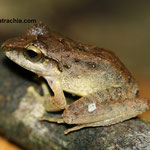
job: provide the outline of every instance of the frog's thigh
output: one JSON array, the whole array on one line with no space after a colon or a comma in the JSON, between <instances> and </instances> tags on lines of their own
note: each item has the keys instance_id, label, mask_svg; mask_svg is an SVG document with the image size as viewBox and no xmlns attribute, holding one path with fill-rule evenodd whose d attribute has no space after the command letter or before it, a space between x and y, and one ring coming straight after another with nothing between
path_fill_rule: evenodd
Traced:
<instances>
[{"instance_id":1,"label":"frog's thigh","mask_svg":"<svg viewBox=\"0 0 150 150\"><path fill-rule=\"evenodd\" d=\"M136 116L147 110L148 110L149 106L148 105L148 100L146 99L134 98L136 99L117 100L107 100L103 102L99 103L100 102L93 103L86 105L85 106L84 102L82 98L81 99L77 101L70 106L64 111L63 116L64 122L70 124L81 124L77 126L68 130L64 133L67 133L71 131L77 130L84 127L95 126L106 126L120 122Z\"/></svg>"}]
</instances>

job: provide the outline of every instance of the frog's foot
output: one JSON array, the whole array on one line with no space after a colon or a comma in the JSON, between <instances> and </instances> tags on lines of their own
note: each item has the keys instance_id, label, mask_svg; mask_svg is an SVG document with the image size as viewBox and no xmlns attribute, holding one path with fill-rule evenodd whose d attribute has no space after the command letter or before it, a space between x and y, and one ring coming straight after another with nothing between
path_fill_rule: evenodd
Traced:
<instances>
[{"instance_id":1,"label":"frog's foot","mask_svg":"<svg viewBox=\"0 0 150 150\"><path fill-rule=\"evenodd\" d=\"M84 124L82 125L78 125L69 129L65 130L64 133L65 134L67 134L73 131L75 131L88 126L86 125L88 124ZM91 126L91 124L88 125Z\"/></svg>"},{"instance_id":2,"label":"frog's foot","mask_svg":"<svg viewBox=\"0 0 150 150\"><path fill-rule=\"evenodd\" d=\"M33 86L28 87L27 91L31 93L36 97L40 96L43 97L49 95L49 90L47 85L45 84L47 83L42 82L41 84L43 95L44 96L42 96L37 92Z\"/></svg>"},{"instance_id":3,"label":"frog's foot","mask_svg":"<svg viewBox=\"0 0 150 150\"><path fill-rule=\"evenodd\" d=\"M90 126L88 127L97 126L98 126L103 123L99 122L95 122L97 123L90 123L79 125L76 126L69 129L65 131L64 130L64 134L68 134L70 132L78 130L82 128ZM42 121L46 121L60 123L65 123L63 119L59 118L47 117L42 117L38 120Z\"/></svg>"},{"instance_id":4,"label":"frog's foot","mask_svg":"<svg viewBox=\"0 0 150 150\"><path fill-rule=\"evenodd\" d=\"M102 122L98 122L94 123L90 123L78 125L66 130L65 132L64 130L64 134L67 134L73 131L75 131L86 127L90 127L101 126Z\"/></svg>"},{"instance_id":5,"label":"frog's foot","mask_svg":"<svg viewBox=\"0 0 150 150\"><path fill-rule=\"evenodd\" d=\"M43 83L42 86L43 92L43 96L42 96L37 92L33 86L28 87L27 92L31 93L35 98L36 100L40 102L40 103L44 105L44 99L43 101L44 97L48 94L48 89L46 89L46 84Z\"/></svg>"},{"instance_id":6,"label":"frog's foot","mask_svg":"<svg viewBox=\"0 0 150 150\"><path fill-rule=\"evenodd\" d=\"M42 117L38 120L42 121L46 121L60 123L65 123L63 119L59 118L47 117ZM92 126L93 123L88 123L90 124L86 124L78 125L65 131L64 130L64 134L68 134L68 133L73 131L78 130L85 127Z\"/></svg>"},{"instance_id":7,"label":"frog's foot","mask_svg":"<svg viewBox=\"0 0 150 150\"><path fill-rule=\"evenodd\" d=\"M47 83L43 83L42 81L41 86L43 94L44 95L41 95L37 92L33 86L31 86L26 90L31 93L32 93L32 94L35 98L35 99L41 103L46 110L46 111L53 112L61 110L62 109L58 107L56 101L55 103L55 99L54 97L50 95L48 87L46 84Z\"/></svg>"},{"instance_id":8,"label":"frog's foot","mask_svg":"<svg viewBox=\"0 0 150 150\"><path fill-rule=\"evenodd\" d=\"M41 103L42 103L42 96L37 92L33 86L30 86L27 90L27 92L31 93L35 98L37 100Z\"/></svg>"},{"instance_id":9,"label":"frog's foot","mask_svg":"<svg viewBox=\"0 0 150 150\"><path fill-rule=\"evenodd\" d=\"M54 84L50 85L50 86L53 92L54 92L54 96L53 96L49 93L49 89L47 85L48 84L46 84L42 82L41 85L43 93L43 96L42 96L38 93L36 91L33 86L28 88L28 92L32 93L37 100L43 105L46 110L46 111L50 112L54 112L62 110L66 108L67 107L67 103L62 89L61 90L60 83L58 82L51 82Z\"/></svg>"},{"instance_id":10,"label":"frog's foot","mask_svg":"<svg viewBox=\"0 0 150 150\"><path fill-rule=\"evenodd\" d=\"M45 120L45 121L54 122L60 123L64 123L64 120L60 118L46 117L42 117L38 120L42 121Z\"/></svg>"}]
</instances>

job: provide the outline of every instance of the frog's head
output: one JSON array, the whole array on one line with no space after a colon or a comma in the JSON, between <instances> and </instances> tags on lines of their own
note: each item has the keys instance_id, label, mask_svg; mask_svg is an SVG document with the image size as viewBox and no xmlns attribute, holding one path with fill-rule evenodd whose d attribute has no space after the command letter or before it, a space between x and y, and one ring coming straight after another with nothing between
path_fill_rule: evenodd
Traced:
<instances>
[{"instance_id":1,"label":"frog's head","mask_svg":"<svg viewBox=\"0 0 150 150\"><path fill-rule=\"evenodd\" d=\"M58 44L54 41L54 37L51 33L51 32L46 25L41 22L38 23L30 27L27 31L25 35L15 38L10 39L3 43L2 45L2 49L6 55L8 57L13 61L23 67L39 75L40 76L47 76L54 75L60 73L57 59L53 58L54 57L49 56L48 51L49 51L49 47L48 45L51 40L53 42L53 46Z\"/></svg>"}]
</instances>

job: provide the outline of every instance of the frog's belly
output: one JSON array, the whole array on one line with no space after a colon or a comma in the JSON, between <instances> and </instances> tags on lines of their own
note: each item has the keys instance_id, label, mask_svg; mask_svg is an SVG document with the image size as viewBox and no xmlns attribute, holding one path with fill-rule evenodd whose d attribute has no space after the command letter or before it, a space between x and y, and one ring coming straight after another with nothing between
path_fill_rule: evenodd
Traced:
<instances>
[{"instance_id":1,"label":"frog's belly","mask_svg":"<svg viewBox=\"0 0 150 150\"><path fill-rule=\"evenodd\" d=\"M85 96L91 93L92 93L106 89L112 87L112 86L119 87L121 86L121 83L115 83L113 82L117 80L114 80L114 79L110 77L106 80L107 79L99 75L91 75L87 76L81 76L77 78L72 77L67 78L67 77L62 78L62 86L64 91L81 96Z\"/></svg>"}]
</instances>

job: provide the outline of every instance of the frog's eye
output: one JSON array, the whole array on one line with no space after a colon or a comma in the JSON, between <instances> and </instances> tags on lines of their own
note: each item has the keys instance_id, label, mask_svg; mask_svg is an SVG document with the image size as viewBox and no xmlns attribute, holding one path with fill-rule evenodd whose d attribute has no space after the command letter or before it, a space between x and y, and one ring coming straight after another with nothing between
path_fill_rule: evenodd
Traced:
<instances>
[{"instance_id":1,"label":"frog's eye","mask_svg":"<svg viewBox=\"0 0 150 150\"><path fill-rule=\"evenodd\" d=\"M24 50L24 54L27 58L28 59L31 61L35 62L41 60L42 56L42 52L37 48L34 46L29 46Z\"/></svg>"}]
</instances>

